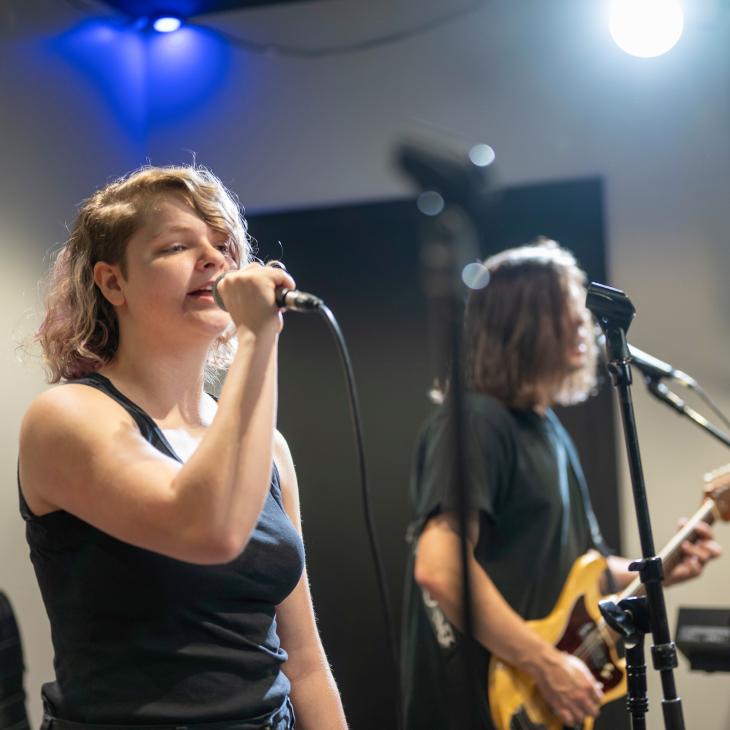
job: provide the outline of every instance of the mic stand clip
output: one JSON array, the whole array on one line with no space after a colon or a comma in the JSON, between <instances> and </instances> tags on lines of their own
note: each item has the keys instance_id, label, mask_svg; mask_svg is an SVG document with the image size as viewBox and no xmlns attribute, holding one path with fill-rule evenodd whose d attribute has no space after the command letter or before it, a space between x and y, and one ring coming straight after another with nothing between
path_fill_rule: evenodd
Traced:
<instances>
[{"instance_id":1,"label":"mic stand clip","mask_svg":"<svg viewBox=\"0 0 730 730\"><path fill-rule=\"evenodd\" d=\"M645 595L625 597L617 603L610 599L599 602L599 609L608 625L622 637L626 652L627 695L626 706L631 718L632 730L646 730L645 716L649 709L644 646L645 635L651 631L648 602ZM639 572L643 585L651 583L661 585L663 578L663 566L659 557L631 562L629 570ZM660 671L670 670L677 667L676 651L673 642L666 645L656 645L652 647L652 657L655 668Z\"/></svg>"}]
</instances>

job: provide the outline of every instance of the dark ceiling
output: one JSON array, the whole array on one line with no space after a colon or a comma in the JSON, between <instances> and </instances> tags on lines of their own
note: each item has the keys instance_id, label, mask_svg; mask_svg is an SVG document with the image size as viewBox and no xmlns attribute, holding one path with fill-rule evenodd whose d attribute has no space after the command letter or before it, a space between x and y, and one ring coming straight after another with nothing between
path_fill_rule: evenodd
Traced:
<instances>
[{"instance_id":1,"label":"dark ceiling","mask_svg":"<svg viewBox=\"0 0 730 730\"><path fill-rule=\"evenodd\" d=\"M186 18L197 15L208 13L287 3L308 1L310 0L101 0L107 4L133 17L147 17L164 14L171 14Z\"/></svg>"}]
</instances>

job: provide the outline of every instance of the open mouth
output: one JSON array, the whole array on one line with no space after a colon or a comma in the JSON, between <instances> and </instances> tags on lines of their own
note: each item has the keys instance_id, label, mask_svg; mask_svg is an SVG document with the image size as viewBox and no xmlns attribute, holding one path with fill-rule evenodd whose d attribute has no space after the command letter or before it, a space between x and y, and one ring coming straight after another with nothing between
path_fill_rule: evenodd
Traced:
<instances>
[{"instance_id":1,"label":"open mouth","mask_svg":"<svg viewBox=\"0 0 730 730\"><path fill-rule=\"evenodd\" d=\"M188 296L199 298L202 297L207 297L212 298L212 288L208 287L203 288L189 292Z\"/></svg>"}]
</instances>

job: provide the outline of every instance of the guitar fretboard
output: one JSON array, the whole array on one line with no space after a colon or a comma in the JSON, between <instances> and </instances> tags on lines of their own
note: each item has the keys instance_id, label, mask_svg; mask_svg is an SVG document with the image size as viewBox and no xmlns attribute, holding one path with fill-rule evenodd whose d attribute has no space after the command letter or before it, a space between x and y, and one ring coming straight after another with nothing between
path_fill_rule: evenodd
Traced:
<instances>
[{"instance_id":1,"label":"guitar fretboard","mask_svg":"<svg viewBox=\"0 0 730 730\"><path fill-rule=\"evenodd\" d=\"M717 507L714 500L709 499L704 502L702 506L672 538L658 555L662 560L665 576L680 562L682 555L681 546L685 539L695 543L698 539L696 531L697 524L702 521L711 524L716 520ZM644 587L638 576L630 584L618 597L618 601L634 596L644 594Z\"/></svg>"}]
</instances>

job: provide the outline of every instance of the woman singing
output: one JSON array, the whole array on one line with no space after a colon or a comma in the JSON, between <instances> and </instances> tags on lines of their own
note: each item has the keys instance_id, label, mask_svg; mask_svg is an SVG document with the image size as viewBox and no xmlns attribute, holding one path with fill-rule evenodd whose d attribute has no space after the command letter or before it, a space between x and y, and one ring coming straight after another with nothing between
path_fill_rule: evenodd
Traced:
<instances>
[{"instance_id":1,"label":"woman singing","mask_svg":"<svg viewBox=\"0 0 730 730\"><path fill-rule=\"evenodd\" d=\"M55 259L49 283L46 312L38 334L53 387L32 402L21 427L19 465L21 504L32 559L52 629L57 681L43 686L46 730L101 730L106 727L208 730L291 730L308 730L345 730L346 724L339 696L316 629L304 565L296 477L287 444L275 428L277 389L277 344L283 321L274 301L276 287L295 288L286 271L251 262L245 225L237 205L218 179L202 167L145 167L104 187L83 203L67 242ZM229 370L218 402L203 390L208 371L225 366ZM217 290L228 312L215 304L210 287L226 271Z\"/></svg>"}]
</instances>

